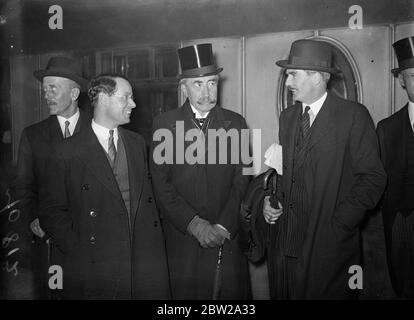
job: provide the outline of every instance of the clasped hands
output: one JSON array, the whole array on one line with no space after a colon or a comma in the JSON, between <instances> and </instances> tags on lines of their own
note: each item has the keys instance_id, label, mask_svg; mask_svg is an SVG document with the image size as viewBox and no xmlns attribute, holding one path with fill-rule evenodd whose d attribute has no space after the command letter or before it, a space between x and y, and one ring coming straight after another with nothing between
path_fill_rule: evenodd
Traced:
<instances>
[{"instance_id":1,"label":"clasped hands","mask_svg":"<svg viewBox=\"0 0 414 320\"><path fill-rule=\"evenodd\" d=\"M201 247L206 248L212 248L217 247L223 245L226 239L230 240L230 233L223 227L217 224L212 225L210 222L197 216L196 215L187 227L188 232L198 240Z\"/></svg>"},{"instance_id":2,"label":"clasped hands","mask_svg":"<svg viewBox=\"0 0 414 320\"><path fill-rule=\"evenodd\" d=\"M279 209L276 209L271 206L270 201L270 196L266 196L264 199L263 208L263 214L265 221L269 224L275 224L283 212L283 210L282 206L280 202L278 202Z\"/></svg>"}]
</instances>

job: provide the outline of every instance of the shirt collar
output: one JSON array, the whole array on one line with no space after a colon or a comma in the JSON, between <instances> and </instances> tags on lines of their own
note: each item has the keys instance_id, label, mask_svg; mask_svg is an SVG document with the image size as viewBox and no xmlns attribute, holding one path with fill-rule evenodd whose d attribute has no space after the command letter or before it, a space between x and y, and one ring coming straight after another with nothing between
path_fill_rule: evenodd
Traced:
<instances>
[{"instance_id":1,"label":"shirt collar","mask_svg":"<svg viewBox=\"0 0 414 320\"><path fill-rule=\"evenodd\" d=\"M414 102L409 101L408 104L408 112L411 125L414 131Z\"/></svg>"},{"instance_id":2,"label":"shirt collar","mask_svg":"<svg viewBox=\"0 0 414 320\"><path fill-rule=\"evenodd\" d=\"M65 127L65 122L68 121L69 121L69 130L71 134L73 134L75 127L80 116L79 108L78 108L75 114L68 118L62 117L64 116L57 115L57 119L59 123L63 133L64 135Z\"/></svg>"},{"instance_id":3,"label":"shirt collar","mask_svg":"<svg viewBox=\"0 0 414 320\"><path fill-rule=\"evenodd\" d=\"M207 118L208 115L210 111L209 111L203 116L201 116L199 111L195 108L194 108L192 104L190 103L191 108L193 113L195 114L195 118L197 119L202 118Z\"/></svg>"},{"instance_id":4,"label":"shirt collar","mask_svg":"<svg viewBox=\"0 0 414 320\"><path fill-rule=\"evenodd\" d=\"M325 92L319 99L311 104L308 105L310 108L314 116L316 117L316 116L320 110L327 97L327 92ZM302 106L304 112L304 110L306 105L308 104L302 103Z\"/></svg>"},{"instance_id":5,"label":"shirt collar","mask_svg":"<svg viewBox=\"0 0 414 320\"><path fill-rule=\"evenodd\" d=\"M109 131L111 130L107 128L98 124L92 118L92 128L96 135L100 138L105 139L109 139L110 135ZM118 136L118 128L114 128L114 139L117 140Z\"/></svg>"}]
</instances>

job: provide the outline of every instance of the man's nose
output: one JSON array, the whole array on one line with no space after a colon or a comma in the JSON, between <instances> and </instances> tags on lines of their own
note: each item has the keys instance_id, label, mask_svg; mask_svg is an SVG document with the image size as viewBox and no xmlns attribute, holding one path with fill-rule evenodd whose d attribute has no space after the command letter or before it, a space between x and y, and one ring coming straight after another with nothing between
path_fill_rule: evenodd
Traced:
<instances>
[{"instance_id":1,"label":"man's nose","mask_svg":"<svg viewBox=\"0 0 414 320\"><path fill-rule=\"evenodd\" d=\"M130 100L129 98L129 105L131 108L135 108L136 106L136 105L135 101L131 98Z\"/></svg>"},{"instance_id":2,"label":"man's nose","mask_svg":"<svg viewBox=\"0 0 414 320\"><path fill-rule=\"evenodd\" d=\"M290 86L292 82L292 78L291 75L288 75L286 81L285 85L288 86Z\"/></svg>"}]
</instances>

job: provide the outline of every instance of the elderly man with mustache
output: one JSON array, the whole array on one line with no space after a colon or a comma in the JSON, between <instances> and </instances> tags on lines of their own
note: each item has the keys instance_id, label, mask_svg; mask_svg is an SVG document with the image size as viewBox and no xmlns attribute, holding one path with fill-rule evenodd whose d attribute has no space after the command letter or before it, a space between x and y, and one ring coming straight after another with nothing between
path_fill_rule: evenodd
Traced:
<instances>
[{"instance_id":1,"label":"elderly man with mustache","mask_svg":"<svg viewBox=\"0 0 414 320\"><path fill-rule=\"evenodd\" d=\"M237 245L238 217L241 201L249 182L249 177L242 174L243 163L231 163L231 145L238 142L230 141L225 148L211 149L209 144L211 137L206 133L210 130L220 130L224 135L231 130L240 134L241 129L247 128L244 118L238 114L220 107L217 103L217 93L219 81L219 73L224 69L215 67L211 44L201 44L178 49L182 72L179 76L181 89L188 98L182 107L163 114L154 119L154 136L151 168L157 202L162 215L166 241L173 299L241 299L249 297L249 284L247 262ZM165 151L172 150L173 163L164 163L157 158L157 150L161 142L155 140L158 129L169 129L174 135L175 144ZM203 151L197 150L197 163L191 164L183 154L194 141L182 141L184 148L180 148L178 140L183 139L191 131L196 133L196 140L202 141ZM216 265L220 252L222 257L221 263L222 281L214 283ZM219 163L220 152L226 153L228 159L223 163ZM210 155L219 150L212 162ZM180 127L184 128L184 132L178 133ZM221 290L216 290L213 298L214 287Z\"/></svg>"},{"instance_id":2,"label":"elderly man with mustache","mask_svg":"<svg viewBox=\"0 0 414 320\"><path fill-rule=\"evenodd\" d=\"M48 289L47 284L48 280L47 249L45 234L39 222L39 189L44 180L44 175L54 175L46 166L47 160L54 150L56 145L64 139L80 132L90 120L90 116L84 111L78 107L78 100L81 90L86 90L87 80L82 77L81 65L78 61L65 57L52 57L48 63L46 69L35 71L34 75L42 84L45 100L50 116L42 121L24 129L21 136L18 155L17 177L15 181L16 197L21 200L20 209L32 232L35 235L31 245L31 266L34 278L34 298L44 299L48 297Z\"/></svg>"}]
</instances>

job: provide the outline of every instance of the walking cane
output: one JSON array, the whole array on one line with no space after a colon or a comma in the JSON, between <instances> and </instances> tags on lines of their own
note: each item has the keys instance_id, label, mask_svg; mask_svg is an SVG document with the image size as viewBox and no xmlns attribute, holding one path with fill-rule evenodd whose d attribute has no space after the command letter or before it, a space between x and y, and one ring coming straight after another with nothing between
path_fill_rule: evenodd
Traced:
<instances>
[{"instance_id":1,"label":"walking cane","mask_svg":"<svg viewBox=\"0 0 414 320\"><path fill-rule=\"evenodd\" d=\"M49 276L49 269L51 265L52 261L52 249L53 243L52 238L48 238L46 241L47 247L47 273ZM47 289L48 294L48 298L51 300L53 297L52 292L49 286L48 277L47 278L47 285L48 291Z\"/></svg>"},{"instance_id":2,"label":"walking cane","mask_svg":"<svg viewBox=\"0 0 414 320\"><path fill-rule=\"evenodd\" d=\"M214 276L214 284L213 291L212 300L218 300L220 293L222 281L221 266L223 249L223 245L222 244L219 248L218 255L218 259L216 264L216 268Z\"/></svg>"}]
</instances>

